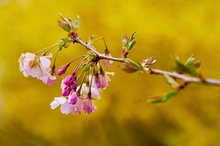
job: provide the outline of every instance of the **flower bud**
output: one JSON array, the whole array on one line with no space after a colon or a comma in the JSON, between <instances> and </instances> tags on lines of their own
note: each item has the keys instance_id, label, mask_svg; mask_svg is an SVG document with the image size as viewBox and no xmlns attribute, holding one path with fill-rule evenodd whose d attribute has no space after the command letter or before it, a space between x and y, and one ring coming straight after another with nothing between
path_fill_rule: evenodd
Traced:
<instances>
[{"instance_id":1,"label":"flower bud","mask_svg":"<svg viewBox=\"0 0 220 146\"><path fill-rule=\"evenodd\" d=\"M63 82L65 85L70 85L72 83L73 79L72 75L67 75L69 76L66 76Z\"/></svg>"},{"instance_id":2,"label":"flower bud","mask_svg":"<svg viewBox=\"0 0 220 146\"><path fill-rule=\"evenodd\" d=\"M72 84L71 83L70 88L74 91L76 91L77 87L77 81L75 79Z\"/></svg>"},{"instance_id":3,"label":"flower bud","mask_svg":"<svg viewBox=\"0 0 220 146\"><path fill-rule=\"evenodd\" d=\"M75 105L78 99L77 93L76 92L72 92L69 96L68 101L69 104L74 105Z\"/></svg>"},{"instance_id":4,"label":"flower bud","mask_svg":"<svg viewBox=\"0 0 220 146\"><path fill-rule=\"evenodd\" d=\"M64 74L69 66L69 63L65 65L60 67L57 74L60 75Z\"/></svg>"},{"instance_id":5,"label":"flower bud","mask_svg":"<svg viewBox=\"0 0 220 146\"><path fill-rule=\"evenodd\" d=\"M71 90L67 85L62 91L62 95L64 96L68 96L70 94Z\"/></svg>"},{"instance_id":6,"label":"flower bud","mask_svg":"<svg viewBox=\"0 0 220 146\"><path fill-rule=\"evenodd\" d=\"M68 32L70 32L71 28L69 24L67 22L63 21L58 21L59 26L64 30Z\"/></svg>"}]
</instances>

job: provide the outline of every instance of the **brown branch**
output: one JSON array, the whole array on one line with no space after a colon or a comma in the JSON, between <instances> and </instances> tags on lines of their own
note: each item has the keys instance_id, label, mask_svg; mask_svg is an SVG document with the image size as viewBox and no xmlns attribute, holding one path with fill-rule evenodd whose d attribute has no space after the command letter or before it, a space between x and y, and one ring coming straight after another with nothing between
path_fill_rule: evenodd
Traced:
<instances>
[{"instance_id":1,"label":"brown branch","mask_svg":"<svg viewBox=\"0 0 220 146\"><path fill-rule=\"evenodd\" d=\"M177 73L178 72L170 72L157 69L150 69L150 73L153 74L158 75L162 75L166 74L172 77L177 79L181 79L185 83L197 83L201 84L210 85L220 86L220 80L213 79L209 78L206 78L192 77ZM85 47L86 48L91 51L101 59L105 59L120 62L125 63L129 63L126 59L122 58L117 58L103 55L100 53L94 48L89 44L82 41L78 36L79 35L75 35L74 39L76 43L78 43Z\"/></svg>"}]
</instances>

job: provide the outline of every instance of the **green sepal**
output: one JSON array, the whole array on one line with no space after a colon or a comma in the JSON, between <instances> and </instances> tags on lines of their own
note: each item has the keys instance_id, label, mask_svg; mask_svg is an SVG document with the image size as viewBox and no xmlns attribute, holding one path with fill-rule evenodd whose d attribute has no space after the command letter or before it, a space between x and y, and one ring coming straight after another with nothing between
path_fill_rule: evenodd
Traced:
<instances>
[{"instance_id":1,"label":"green sepal","mask_svg":"<svg viewBox=\"0 0 220 146\"><path fill-rule=\"evenodd\" d=\"M161 103L165 102L171 98L177 95L179 92L178 90L173 90L169 92L164 94L165 95L152 97L147 101L154 104Z\"/></svg>"},{"instance_id":2,"label":"green sepal","mask_svg":"<svg viewBox=\"0 0 220 146\"><path fill-rule=\"evenodd\" d=\"M89 71L91 66L92 62L88 62L88 63L83 64L83 71L85 72Z\"/></svg>"}]
</instances>

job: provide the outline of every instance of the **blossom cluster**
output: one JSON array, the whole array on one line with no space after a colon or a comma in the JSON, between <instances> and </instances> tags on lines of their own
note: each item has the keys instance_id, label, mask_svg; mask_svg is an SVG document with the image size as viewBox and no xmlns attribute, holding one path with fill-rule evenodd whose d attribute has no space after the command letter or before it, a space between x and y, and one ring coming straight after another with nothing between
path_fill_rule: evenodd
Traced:
<instances>
[{"instance_id":1,"label":"blossom cluster","mask_svg":"<svg viewBox=\"0 0 220 146\"><path fill-rule=\"evenodd\" d=\"M53 110L60 105L60 109L61 113L66 114L73 114L80 113L84 112L89 114L97 110L94 104L94 99L100 99L100 92L106 88L110 79L108 75L114 75L114 73L110 73L103 70L111 66L113 62L108 60L102 59L96 59L96 56L90 52L89 55L85 55L82 62L78 65L72 73L63 78L61 85L61 91L62 96L54 98L50 105ZM47 56L45 52L40 56L35 55L37 54L29 53L21 54L19 60L20 66L20 70L25 77L31 76L43 81L46 84L51 85L55 82L56 78L56 74L60 76L66 73L67 69L73 61L70 62L60 67L56 73L55 68L55 62L51 65L51 59L54 57L51 53ZM111 54L102 54L108 56ZM82 72L79 74L80 70Z\"/></svg>"},{"instance_id":2,"label":"blossom cluster","mask_svg":"<svg viewBox=\"0 0 220 146\"><path fill-rule=\"evenodd\" d=\"M61 91L62 96L54 98L50 105L53 110L60 105L61 113L65 114L69 114L82 113L82 111L89 114L96 111L96 107L94 103L95 98L100 99L100 92L108 86L108 82L110 81L109 74L114 75L114 73L109 73L104 70L112 65L113 61L103 58L91 51L87 51L87 53L74 59L68 63L62 66L56 71L55 71L57 56L60 51L64 48L68 48L70 45L75 43L78 37L77 30L80 24L80 20L79 16L74 22L70 17L64 18L60 13L61 20L58 21L59 26L64 30L68 32L67 37L62 37L59 42L49 47L34 54L29 52L21 55L19 59L20 69L25 77L31 76L43 81L43 83L50 85L54 83L56 79L56 75L62 76L61 75L65 74L71 63L81 58L81 62L77 66L72 73L68 75L62 80L61 85ZM111 57L109 51L106 46L104 53L102 55L107 57ZM58 46L58 49L53 52L48 54L51 50ZM86 44L91 45L96 41L93 40ZM38 55L38 54L42 52L42 55ZM52 57L53 59L53 63L51 63Z\"/></svg>"}]
</instances>

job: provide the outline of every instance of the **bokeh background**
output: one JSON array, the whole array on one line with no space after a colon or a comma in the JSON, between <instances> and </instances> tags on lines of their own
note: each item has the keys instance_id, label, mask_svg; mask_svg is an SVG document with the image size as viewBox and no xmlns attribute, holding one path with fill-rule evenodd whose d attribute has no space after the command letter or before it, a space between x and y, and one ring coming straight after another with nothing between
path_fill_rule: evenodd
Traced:
<instances>
[{"instance_id":1,"label":"bokeh background","mask_svg":"<svg viewBox=\"0 0 220 146\"><path fill-rule=\"evenodd\" d=\"M170 71L174 65L174 56L178 55L184 61L192 54L202 62L201 69L204 77L220 78L220 1L216 0L123 0L114 1L68 0L59 1L48 0L0 0L0 92L0 146L22 146L26 145L35 146L68 146L72 145L103 146L117 146L121 145L134 146L220 146L220 87L197 85L190 85L176 97L163 104L154 105L147 102L148 97L161 94L170 90L170 88L161 76L152 76L144 74L127 74L119 68L120 63L115 63L108 71L114 71L115 75L106 90L101 94L102 98L96 101L97 111L92 114L62 115L58 109L51 110L49 105L55 96L60 96L60 77L53 87L46 86L40 81L30 77L25 78L19 70L18 57L24 52L35 52L57 42L62 36L66 36L65 32L58 27L59 13L75 18L78 14L81 18L81 25L79 31L82 40L86 41L92 35L105 38L112 55L117 57L121 57L121 38L124 33L130 35L133 31L137 32L137 44L129 55L135 61L152 56L157 57L157 64L153 67ZM85 52L85 48L75 45L62 51L58 57L57 67L77 56ZM100 52L105 48L101 41L94 44Z\"/></svg>"}]
</instances>

